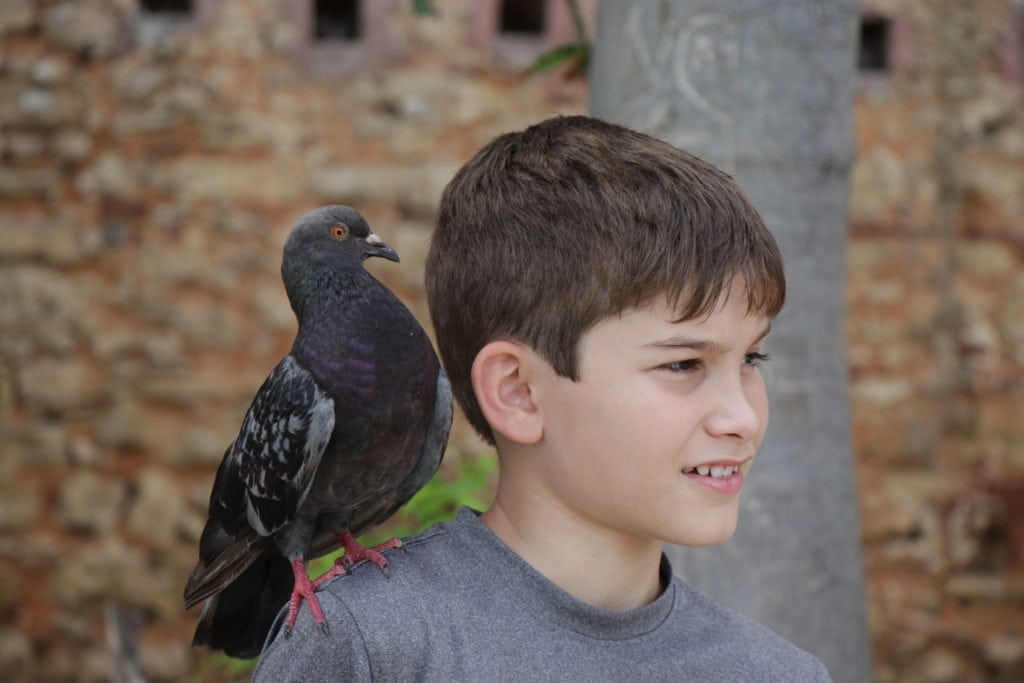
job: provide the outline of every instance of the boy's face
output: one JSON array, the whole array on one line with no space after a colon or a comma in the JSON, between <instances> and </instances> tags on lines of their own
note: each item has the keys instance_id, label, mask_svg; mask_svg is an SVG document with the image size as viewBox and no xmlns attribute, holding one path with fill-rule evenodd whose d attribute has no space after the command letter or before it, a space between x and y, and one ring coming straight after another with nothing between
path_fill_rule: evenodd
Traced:
<instances>
[{"instance_id":1,"label":"boy's face","mask_svg":"<svg viewBox=\"0 0 1024 683\"><path fill-rule=\"evenodd\" d=\"M639 538L654 538L682 545L701 546L722 543L732 535L737 521L739 493L765 432L769 414L766 391L759 367L761 346L770 324L766 318L747 315L747 299L742 280L735 280L727 300L707 318L675 323L675 312L662 302L598 322L580 341L579 382L550 373L535 387L544 409L544 458L542 482L555 501L580 521Z\"/></svg>"}]
</instances>

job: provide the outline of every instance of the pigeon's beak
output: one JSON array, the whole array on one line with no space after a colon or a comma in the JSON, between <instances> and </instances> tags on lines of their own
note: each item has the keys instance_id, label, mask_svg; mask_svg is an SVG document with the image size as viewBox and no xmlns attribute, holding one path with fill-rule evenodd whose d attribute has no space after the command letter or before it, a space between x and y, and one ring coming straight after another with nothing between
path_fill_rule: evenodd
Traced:
<instances>
[{"instance_id":1,"label":"pigeon's beak","mask_svg":"<svg viewBox=\"0 0 1024 683\"><path fill-rule=\"evenodd\" d=\"M396 251L389 246L375 234L371 233L364 239L364 258L377 257L381 257L394 262L400 262L400 258Z\"/></svg>"}]
</instances>

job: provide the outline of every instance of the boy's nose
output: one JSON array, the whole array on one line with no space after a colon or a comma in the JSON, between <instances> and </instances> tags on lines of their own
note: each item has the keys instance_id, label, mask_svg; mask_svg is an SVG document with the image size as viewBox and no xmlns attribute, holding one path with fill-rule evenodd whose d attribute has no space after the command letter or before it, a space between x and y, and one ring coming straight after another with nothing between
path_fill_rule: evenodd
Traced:
<instances>
[{"instance_id":1,"label":"boy's nose","mask_svg":"<svg viewBox=\"0 0 1024 683\"><path fill-rule=\"evenodd\" d=\"M728 386L722 387L713 409L706 419L706 428L713 436L730 438L742 443L748 441L760 434L767 417L767 399L763 382L746 383L741 379L728 382Z\"/></svg>"}]
</instances>

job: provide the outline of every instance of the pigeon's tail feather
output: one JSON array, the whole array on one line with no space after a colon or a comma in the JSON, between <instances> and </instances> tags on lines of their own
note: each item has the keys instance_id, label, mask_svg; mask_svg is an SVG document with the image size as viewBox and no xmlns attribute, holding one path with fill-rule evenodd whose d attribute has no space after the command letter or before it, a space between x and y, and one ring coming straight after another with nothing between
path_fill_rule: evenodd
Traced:
<instances>
[{"instance_id":1,"label":"pigeon's tail feather","mask_svg":"<svg viewBox=\"0 0 1024 683\"><path fill-rule=\"evenodd\" d=\"M203 646L222 651L229 656L237 658L253 658L259 655L277 616L291 594L294 580L291 565L274 547L267 547L236 579L207 601L195 632L192 646Z\"/></svg>"},{"instance_id":2,"label":"pigeon's tail feather","mask_svg":"<svg viewBox=\"0 0 1024 683\"><path fill-rule=\"evenodd\" d=\"M270 546L271 540L251 533L235 538L225 532L222 526L211 519L204 530L200 546L200 559L188 579L184 593L185 608L189 609L218 593L237 580L246 570Z\"/></svg>"}]
</instances>

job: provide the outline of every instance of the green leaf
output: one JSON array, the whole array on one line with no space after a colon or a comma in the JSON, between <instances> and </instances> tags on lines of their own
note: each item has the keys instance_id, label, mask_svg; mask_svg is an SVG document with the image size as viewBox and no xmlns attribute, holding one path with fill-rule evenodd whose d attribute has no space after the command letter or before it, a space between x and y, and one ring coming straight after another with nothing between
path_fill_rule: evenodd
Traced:
<instances>
[{"instance_id":1,"label":"green leaf","mask_svg":"<svg viewBox=\"0 0 1024 683\"><path fill-rule=\"evenodd\" d=\"M578 42L559 46L538 56L528 69L529 73L533 74L548 70L564 64L569 65L569 75L575 75L582 74L586 69L590 53L590 44L585 42Z\"/></svg>"},{"instance_id":2,"label":"green leaf","mask_svg":"<svg viewBox=\"0 0 1024 683\"><path fill-rule=\"evenodd\" d=\"M423 15L432 15L436 14L436 9L434 8L432 0L412 0L411 7L414 14Z\"/></svg>"}]
</instances>

